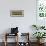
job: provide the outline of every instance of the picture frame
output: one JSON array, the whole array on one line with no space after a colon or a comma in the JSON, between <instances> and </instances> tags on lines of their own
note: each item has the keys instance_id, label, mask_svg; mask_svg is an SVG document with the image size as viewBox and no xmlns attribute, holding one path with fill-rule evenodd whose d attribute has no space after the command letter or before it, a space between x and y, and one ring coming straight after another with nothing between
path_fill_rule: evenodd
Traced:
<instances>
[{"instance_id":1,"label":"picture frame","mask_svg":"<svg viewBox=\"0 0 46 46\"><path fill-rule=\"evenodd\" d=\"M10 12L10 16L13 17L24 17L24 10L11 10Z\"/></svg>"},{"instance_id":2,"label":"picture frame","mask_svg":"<svg viewBox=\"0 0 46 46\"><path fill-rule=\"evenodd\" d=\"M37 3L36 5L37 15L39 18L46 18L46 3L45 5L46 1L46 0L37 0L36 4Z\"/></svg>"}]
</instances>

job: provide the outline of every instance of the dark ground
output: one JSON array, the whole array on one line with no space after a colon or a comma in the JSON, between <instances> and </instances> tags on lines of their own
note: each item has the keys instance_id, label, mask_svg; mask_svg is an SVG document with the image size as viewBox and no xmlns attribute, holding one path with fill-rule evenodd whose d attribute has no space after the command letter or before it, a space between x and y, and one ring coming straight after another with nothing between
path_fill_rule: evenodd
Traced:
<instances>
[{"instance_id":1,"label":"dark ground","mask_svg":"<svg viewBox=\"0 0 46 46\"><path fill-rule=\"evenodd\" d=\"M16 46L15 42L10 42L6 45L9 46ZM30 42L30 46L38 46L37 43L32 42L31 44ZM4 45L3 41L2 44L0 41L0 46L4 46ZM40 45L41 46L46 46L45 44L46 44L45 42L44 44ZM22 44L20 41L19 44ZM19 45L22 46L26 46L24 45Z\"/></svg>"}]
</instances>

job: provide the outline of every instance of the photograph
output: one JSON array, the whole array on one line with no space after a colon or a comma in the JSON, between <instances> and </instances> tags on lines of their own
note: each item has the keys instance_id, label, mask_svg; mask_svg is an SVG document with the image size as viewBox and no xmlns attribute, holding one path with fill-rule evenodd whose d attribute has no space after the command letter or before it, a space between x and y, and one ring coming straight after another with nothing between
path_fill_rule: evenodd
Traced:
<instances>
[{"instance_id":1,"label":"photograph","mask_svg":"<svg viewBox=\"0 0 46 46\"><path fill-rule=\"evenodd\" d=\"M11 10L10 12L10 16L15 17L23 17L24 15L24 10Z\"/></svg>"}]
</instances>

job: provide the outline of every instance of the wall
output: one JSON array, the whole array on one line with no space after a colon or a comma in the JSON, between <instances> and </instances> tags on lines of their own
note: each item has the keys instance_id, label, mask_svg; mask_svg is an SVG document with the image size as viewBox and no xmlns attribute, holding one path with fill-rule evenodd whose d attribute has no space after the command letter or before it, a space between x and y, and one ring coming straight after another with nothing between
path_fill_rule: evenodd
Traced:
<instances>
[{"instance_id":1,"label":"wall","mask_svg":"<svg viewBox=\"0 0 46 46\"><path fill-rule=\"evenodd\" d=\"M6 32L11 32L8 30L6 30L12 27L17 27L15 26L19 27L19 32L30 32L30 35L32 35L32 31L33 32L30 26L33 24L36 24L36 0L0 0L0 34L2 34ZM10 17L10 10L20 10L20 9L24 10L24 17Z\"/></svg>"}]
</instances>

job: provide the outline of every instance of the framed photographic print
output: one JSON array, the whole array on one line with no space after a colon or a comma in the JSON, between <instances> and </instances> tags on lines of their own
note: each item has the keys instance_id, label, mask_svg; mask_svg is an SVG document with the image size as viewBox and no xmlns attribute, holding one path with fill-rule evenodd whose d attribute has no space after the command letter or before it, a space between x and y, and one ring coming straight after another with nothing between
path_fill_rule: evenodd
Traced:
<instances>
[{"instance_id":1,"label":"framed photographic print","mask_svg":"<svg viewBox=\"0 0 46 46\"><path fill-rule=\"evenodd\" d=\"M24 10L11 10L10 12L10 16L15 17L23 17L24 15Z\"/></svg>"},{"instance_id":2,"label":"framed photographic print","mask_svg":"<svg viewBox=\"0 0 46 46\"><path fill-rule=\"evenodd\" d=\"M40 18L44 17L42 18L46 17L46 0L37 0L37 14Z\"/></svg>"}]
</instances>

